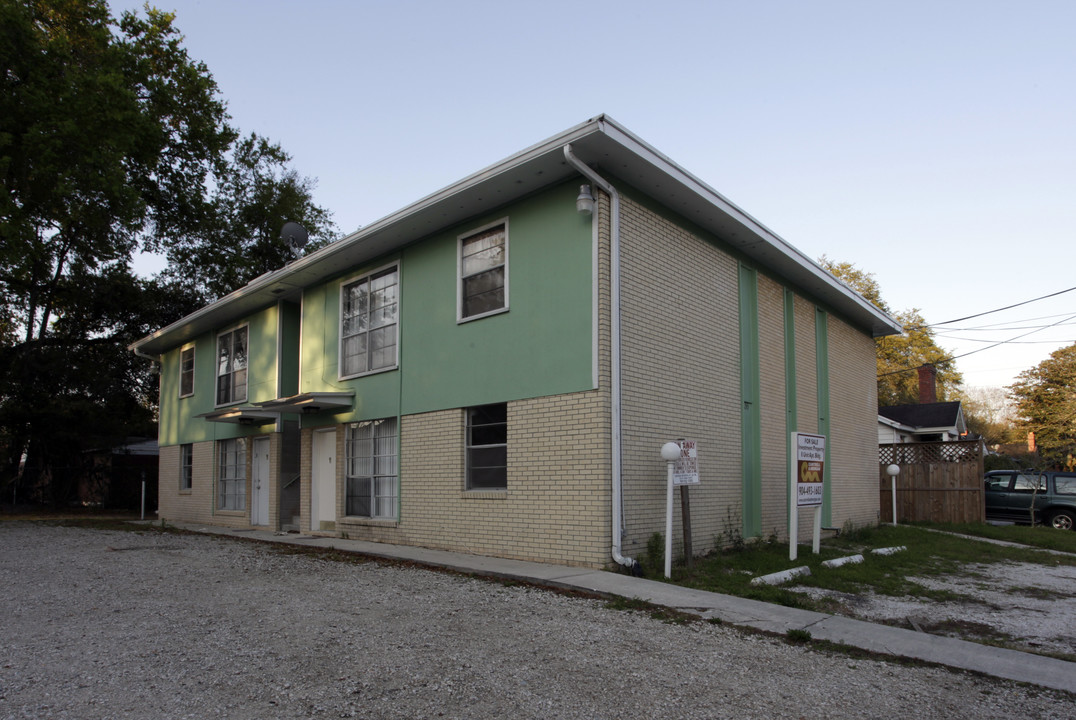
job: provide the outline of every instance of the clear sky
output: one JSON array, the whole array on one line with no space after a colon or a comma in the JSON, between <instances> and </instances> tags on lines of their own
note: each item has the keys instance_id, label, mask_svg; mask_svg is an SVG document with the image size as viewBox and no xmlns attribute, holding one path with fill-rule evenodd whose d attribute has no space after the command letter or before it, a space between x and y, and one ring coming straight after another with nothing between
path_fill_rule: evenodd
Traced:
<instances>
[{"instance_id":1,"label":"clear sky","mask_svg":"<svg viewBox=\"0 0 1076 720\"><path fill-rule=\"evenodd\" d=\"M918 308L929 323L940 323L1076 287L1076 1L826 0L544 2L279 0L160 0L161 9L173 10L191 56L204 62L217 80L236 126L282 143L300 174L318 179L316 202L332 211L342 232L351 232L504 157L600 113L607 113L811 257L851 262L876 277L884 298L896 311ZM1076 342L1075 292L939 329L938 344L956 354L982 350L957 361L968 386L1003 386L1060 347ZM1052 323L1059 324L990 350L982 349ZM140 2L113 0L113 13L142 7Z\"/></svg>"}]
</instances>

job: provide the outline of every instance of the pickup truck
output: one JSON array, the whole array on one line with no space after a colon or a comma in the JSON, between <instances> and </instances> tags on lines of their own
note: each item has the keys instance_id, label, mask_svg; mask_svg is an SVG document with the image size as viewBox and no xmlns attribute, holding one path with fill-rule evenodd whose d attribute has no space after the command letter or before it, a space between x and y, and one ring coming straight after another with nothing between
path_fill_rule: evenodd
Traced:
<instances>
[{"instance_id":1,"label":"pickup truck","mask_svg":"<svg viewBox=\"0 0 1076 720\"><path fill-rule=\"evenodd\" d=\"M1049 472L1002 470L985 473L985 512L988 520L1005 520L1023 523L1032 523L1032 502L1035 523L1048 524L1055 528L1072 530L1076 524L1076 472Z\"/></svg>"}]
</instances>

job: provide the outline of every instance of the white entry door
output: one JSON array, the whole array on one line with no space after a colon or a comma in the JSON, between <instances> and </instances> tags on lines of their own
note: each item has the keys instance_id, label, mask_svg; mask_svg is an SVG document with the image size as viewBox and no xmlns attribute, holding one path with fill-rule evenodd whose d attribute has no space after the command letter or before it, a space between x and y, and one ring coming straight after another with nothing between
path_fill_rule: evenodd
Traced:
<instances>
[{"instance_id":1,"label":"white entry door","mask_svg":"<svg viewBox=\"0 0 1076 720\"><path fill-rule=\"evenodd\" d=\"M269 525L270 465L269 461L270 443L269 438L263 437L254 440L252 448L252 472L251 525Z\"/></svg>"},{"instance_id":2,"label":"white entry door","mask_svg":"<svg viewBox=\"0 0 1076 720\"><path fill-rule=\"evenodd\" d=\"M311 515L310 530L334 529L336 516L336 473L335 469L336 437L335 430L313 432L311 500Z\"/></svg>"}]
</instances>

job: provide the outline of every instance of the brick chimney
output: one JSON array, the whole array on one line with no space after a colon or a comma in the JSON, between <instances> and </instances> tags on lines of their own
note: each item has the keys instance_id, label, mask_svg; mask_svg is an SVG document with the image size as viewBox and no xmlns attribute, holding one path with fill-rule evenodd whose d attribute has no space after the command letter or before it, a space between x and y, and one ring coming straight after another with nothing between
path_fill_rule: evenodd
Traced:
<instances>
[{"instance_id":1,"label":"brick chimney","mask_svg":"<svg viewBox=\"0 0 1076 720\"><path fill-rule=\"evenodd\" d=\"M937 402L936 380L937 370L932 364L924 364L918 368L919 400L919 404L928 404Z\"/></svg>"}]
</instances>

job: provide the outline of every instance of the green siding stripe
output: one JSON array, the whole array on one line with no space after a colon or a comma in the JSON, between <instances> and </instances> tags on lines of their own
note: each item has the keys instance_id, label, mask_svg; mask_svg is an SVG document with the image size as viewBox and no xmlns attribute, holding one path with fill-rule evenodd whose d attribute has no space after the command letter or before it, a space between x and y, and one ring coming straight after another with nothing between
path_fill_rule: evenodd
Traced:
<instances>
[{"instance_id":1,"label":"green siding stripe","mask_svg":"<svg viewBox=\"0 0 1076 720\"><path fill-rule=\"evenodd\" d=\"M830 397L828 351L828 314L820 308L816 308L815 315L817 386L818 400L818 433L827 437L825 454L824 477L824 489L822 515L823 524L828 526L831 522L831 463L833 439L830 432Z\"/></svg>"},{"instance_id":2,"label":"green siding stripe","mask_svg":"<svg viewBox=\"0 0 1076 720\"><path fill-rule=\"evenodd\" d=\"M741 264L739 268L739 307L742 411L741 422L743 476L742 480L743 522L743 535L748 538L761 535L761 427L759 407L760 397L760 357L759 344L757 271Z\"/></svg>"},{"instance_id":3,"label":"green siding stripe","mask_svg":"<svg viewBox=\"0 0 1076 720\"><path fill-rule=\"evenodd\" d=\"M785 468L789 467L792 450L791 443L791 434L798 429L797 377L796 372L795 307L795 293L786 287L784 293L784 336L786 407L786 447ZM789 520L789 530L792 508L789 499L789 494L786 487L785 499L786 509L786 516Z\"/></svg>"}]
</instances>

